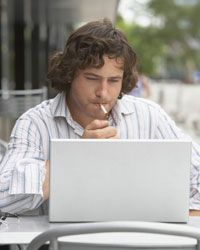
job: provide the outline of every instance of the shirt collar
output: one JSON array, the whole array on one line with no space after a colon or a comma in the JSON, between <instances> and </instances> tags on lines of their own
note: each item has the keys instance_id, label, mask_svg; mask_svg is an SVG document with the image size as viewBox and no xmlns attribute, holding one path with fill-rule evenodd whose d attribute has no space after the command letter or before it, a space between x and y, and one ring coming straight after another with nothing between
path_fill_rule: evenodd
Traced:
<instances>
[{"instance_id":1,"label":"shirt collar","mask_svg":"<svg viewBox=\"0 0 200 250\"><path fill-rule=\"evenodd\" d=\"M57 94L55 98L53 100L51 107L51 111L53 116L56 117L67 117L67 113L70 111L67 110L66 101L66 96L65 92L63 92L58 94Z\"/></svg>"},{"instance_id":2,"label":"shirt collar","mask_svg":"<svg viewBox=\"0 0 200 250\"><path fill-rule=\"evenodd\" d=\"M134 97L126 95L125 95L121 98L123 99L118 99L116 105L114 107L112 112L116 115L121 114L127 115L132 113L135 112L134 105L130 105L133 103Z\"/></svg>"}]
</instances>

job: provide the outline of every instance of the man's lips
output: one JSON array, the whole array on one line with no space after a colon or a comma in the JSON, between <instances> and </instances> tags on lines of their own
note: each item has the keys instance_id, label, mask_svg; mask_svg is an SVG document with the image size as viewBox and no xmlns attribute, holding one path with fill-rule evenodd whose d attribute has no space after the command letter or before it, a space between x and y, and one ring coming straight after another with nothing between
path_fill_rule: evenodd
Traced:
<instances>
[{"instance_id":1,"label":"man's lips","mask_svg":"<svg viewBox=\"0 0 200 250\"><path fill-rule=\"evenodd\" d=\"M93 102L91 103L96 104L101 105L99 104L105 105L109 103L107 102L103 101L105 102Z\"/></svg>"}]
</instances>

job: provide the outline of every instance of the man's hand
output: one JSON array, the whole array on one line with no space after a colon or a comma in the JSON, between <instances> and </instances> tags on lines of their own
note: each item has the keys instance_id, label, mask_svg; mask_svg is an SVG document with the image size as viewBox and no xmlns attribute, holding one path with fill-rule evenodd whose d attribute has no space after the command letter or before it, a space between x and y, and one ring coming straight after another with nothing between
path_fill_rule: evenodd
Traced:
<instances>
[{"instance_id":1,"label":"man's hand","mask_svg":"<svg viewBox=\"0 0 200 250\"><path fill-rule=\"evenodd\" d=\"M49 161L47 161L49 160L45 161L45 171L46 169L45 179L43 185L43 196L44 200L47 200L49 197Z\"/></svg>"},{"instance_id":2,"label":"man's hand","mask_svg":"<svg viewBox=\"0 0 200 250\"><path fill-rule=\"evenodd\" d=\"M106 120L95 120L93 121L85 127L85 129L82 138L101 139L110 139L119 138L117 129L113 127L109 126L108 121Z\"/></svg>"}]
</instances>

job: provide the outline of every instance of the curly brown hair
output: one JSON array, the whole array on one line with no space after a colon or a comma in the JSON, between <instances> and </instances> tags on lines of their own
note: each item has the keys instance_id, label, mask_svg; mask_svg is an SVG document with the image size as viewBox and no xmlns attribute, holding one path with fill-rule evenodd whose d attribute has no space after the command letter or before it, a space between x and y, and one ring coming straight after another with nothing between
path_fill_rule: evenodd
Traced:
<instances>
[{"instance_id":1,"label":"curly brown hair","mask_svg":"<svg viewBox=\"0 0 200 250\"><path fill-rule=\"evenodd\" d=\"M78 69L85 69L89 67L101 68L104 64L104 59L102 58L106 55L110 58L117 59L119 58L123 60L124 66L123 71L124 69L121 94L130 92L135 86L137 79L137 55L128 43L124 34L119 30L113 27L111 21L107 19L103 19L102 21L89 22L76 30L69 36L63 52L57 52L49 58L49 66L47 78L51 83L52 87L60 91L69 91L71 83L73 80Z\"/></svg>"}]
</instances>

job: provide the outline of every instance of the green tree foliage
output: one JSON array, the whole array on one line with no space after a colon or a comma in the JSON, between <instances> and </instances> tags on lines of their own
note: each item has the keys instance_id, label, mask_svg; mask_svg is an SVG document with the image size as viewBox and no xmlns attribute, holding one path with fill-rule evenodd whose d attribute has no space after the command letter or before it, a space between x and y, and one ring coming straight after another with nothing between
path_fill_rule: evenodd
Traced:
<instances>
[{"instance_id":1,"label":"green tree foliage","mask_svg":"<svg viewBox=\"0 0 200 250\"><path fill-rule=\"evenodd\" d=\"M200 70L200 0L150 0L147 4L147 8L154 18L158 21L155 25L154 21L149 27L142 27L135 24L125 24L122 19L118 18L118 26L124 30L128 37L131 44L139 54L141 70L146 74L155 75L157 74L156 69L158 69L159 64L163 65L163 66L171 77L178 77L186 80L187 81L191 81L192 73L195 70ZM133 9L134 7L134 0L133 2Z\"/></svg>"},{"instance_id":2,"label":"green tree foliage","mask_svg":"<svg viewBox=\"0 0 200 250\"><path fill-rule=\"evenodd\" d=\"M117 27L121 29L126 35L130 44L136 52L138 56L138 68L139 72L149 75L153 75L156 71L156 65L158 61L160 56L162 53L163 47L161 42L159 36L156 36L157 32L156 28L152 26L147 28L146 27L142 27L135 24L128 24L124 23L123 19L119 17L117 23Z\"/></svg>"}]
</instances>

